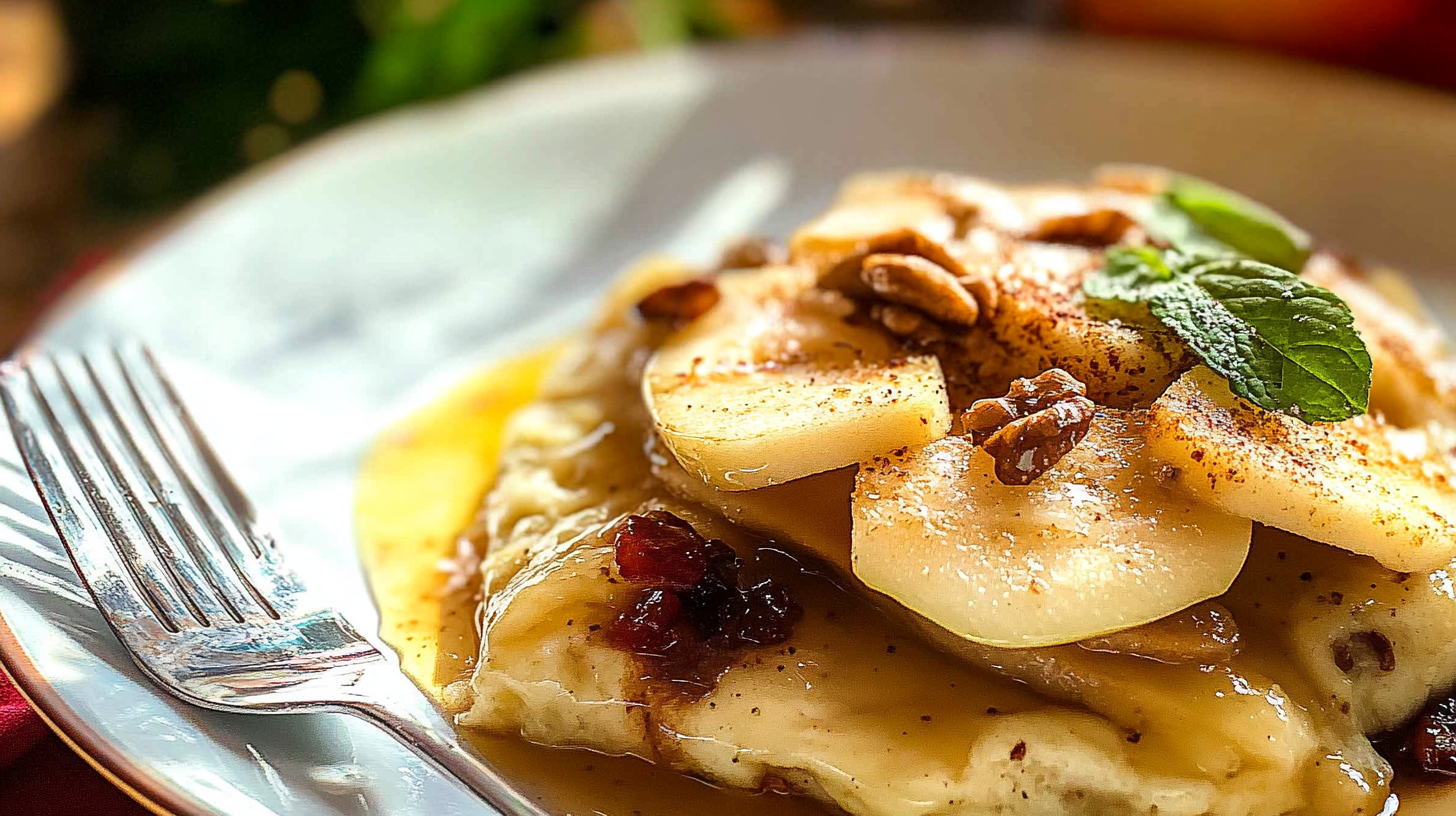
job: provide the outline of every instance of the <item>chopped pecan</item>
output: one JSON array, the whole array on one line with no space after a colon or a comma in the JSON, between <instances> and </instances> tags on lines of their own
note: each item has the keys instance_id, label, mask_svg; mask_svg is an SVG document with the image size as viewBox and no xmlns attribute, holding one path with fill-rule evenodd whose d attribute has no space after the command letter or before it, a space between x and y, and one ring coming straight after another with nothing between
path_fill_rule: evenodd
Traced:
<instances>
[{"instance_id":1,"label":"chopped pecan","mask_svg":"<svg viewBox=\"0 0 1456 816\"><path fill-rule=\"evenodd\" d=\"M937 322L968 327L975 324L979 316L979 308L976 301L951 272L923 256L885 253L867 255L862 262L861 278L875 294L887 301L919 310Z\"/></svg>"},{"instance_id":2,"label":"chopped pecan","mask_svg":"<svg viewBox=\"0 0 1456 816\"><path fill-rule=\"evenodd\" d=\"M685 325L710 310L718 303L720 296L716 283L710 278L696 278L681 283L662 287L643 298L636 306L637 311L643 319L670 321L676 328Z\"/></svg>"},{"instance_id":3,"label":"chopped pecan","mask_svg":"<svg viewBox=\"0 0 1456 816\"><path fill-rule=\"evenodd\" d=\"M1015 380L1005 397L977 401L961 417L961 427L994 458L996 476L1004 485L1025 485L1031 483L1073 449L1087 435L1096 411L1095 404L1085 397L1085 385L1064 370L1052 368L1035 378Z\"/></svg>"},{"instance_id":4,"label":"chopped pecan","mask_svg":"<svg viewBox=\"0 0 1456 816\"><path fill-rule=\"evenodd\" d=\"M1052 368L1034 378L1015 379L1005 397L978 401L961 416L964 432L972 435L974 443L984 445L988 437L1012 421L1042 410L1057 402L1073 397L1086 396L1085 385L1070 374L1059 368Z\"/></svg>"},{"instance_id":5,"label":"chopped pecan","mask_svg":"<svg viewBox=\"0 0 1456 816\"><path fill-rule=\"evenodd\" d=\"M821 273L819 286L842 291L852 297L866 297L873 294L867 290L868 284L863 275L869 257L877 255L894 255L920 257L946 271L974 301L979 315L994 313L998 299L998 292L991 269L979 264L968 265L963 261L964 249L953 250L916 229L906 227L866 237L862 242L863 251L836 262L833 267ZM956 247L965 248L965 242L960 242Z\"/></svg>"},{"instance_id":6,"label":"chopped pecan","mask_svg":"<svg viewBox=\"0 0 1456 816\"><path fill-rule=\"evenodd\" d=\"M870 317L885 327L890 333L902 338L915 338L938 339L939 332L925 314L914 309L895 304L877 304L870 305ZM927 334L935 335L927 338Z\"/></svg>"},{"instance_id":7,"label":"chopped pecan","mask_svg":"<svg viewBox=\"0 0 1456 816\"><path fill-rule=\"evenodd\" d=\"M1122 212L1112 209L1095 209L1088 212L1055 216L1040 221L1026 236L1028 240L1059 243L1066 243L1096 246L1108 246L1123 242L1126 236L1138 226L1134 220Z\"/></svg>"},{"instance_id":8,"label":"chopped pecan","mask_svg":"<svg viewBox=\"0 0 1456 816\"><path fill-rule=\"evenodd\" d=\"M770 239L761 237L746 237L723 248L718 265L719 270L749 269L787 262L788 254L785 248Z\"/></svg>"}]
</instances>

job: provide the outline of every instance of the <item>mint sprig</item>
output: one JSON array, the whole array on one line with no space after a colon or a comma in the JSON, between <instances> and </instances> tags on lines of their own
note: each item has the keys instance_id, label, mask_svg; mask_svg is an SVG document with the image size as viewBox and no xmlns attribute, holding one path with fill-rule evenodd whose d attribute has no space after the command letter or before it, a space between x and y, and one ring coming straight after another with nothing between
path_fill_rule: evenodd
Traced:
<instances>
[{"instance_id":1,"label":"mint sprig","mask_svg":"<svg viewBox=\"0 0 1456 816\"><path fill-rule=\"evenodd\" d=\"M1310 254L1310 236L1266 206L1200 178L1173 175L1142 225L1156 246L1109 248L1103 269L1084 282L1089 304L1121 319L1156 321L1172 331L1209 367L1227 379L1233 392L1258 406L1313 422L1336 422L1364 413L1368 408L1372 361L1347 306L1337 295L1296 276Z\"/></svg>"},{"instance_id":2,"label":"mint sprig","mask_svg":"<svg viewBox=\"0 0 1456 816\"><path fill-rule=\"evenodd\" d=\"M1249 259L1229 257L1209 258L1150 247L1114 247L1108 251L1104 269L1087 280L1084 287L1088 299L1105 304L1143 304L1153 317L1177 335L1208 366L1228 380L1232 392L1263 408L1288 414L1309 422L1336 422L1367 411L1371 378L1371 359L1346 304L1332 292L1301 279L1287 270Z\"/></svg>"},{"instance_id":3,"label":"mint sprig","mask_svg":"<svg viewBox=\"0 0 1456 816\"><path fill-rule=\"evenodd\" d=\"M1171 178L1166 189L1154 202L1146 228L1153 239L1177 248L1186 253L1209 257L1244 257L1294 272L1301 270L1309 255L1311 242L1308 234L1271 209L1240 194L1196 177L1177 175Z\"/></svg>"}]
</instances>

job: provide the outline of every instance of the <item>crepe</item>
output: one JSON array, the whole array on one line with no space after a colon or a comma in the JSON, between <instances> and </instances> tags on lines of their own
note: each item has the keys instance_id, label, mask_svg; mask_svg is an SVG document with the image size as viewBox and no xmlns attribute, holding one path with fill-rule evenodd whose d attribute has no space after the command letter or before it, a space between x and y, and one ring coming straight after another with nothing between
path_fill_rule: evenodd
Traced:
<instances>
[{"instance_id":1,"label":"crepe","mask_svg":"<svg viewBox=\"0 0 1456 816\"><path fill-rule=\"evenodd\" d=\"M573 340L542 384L540 396L508 422L497 484L482 506L484 610L480 658L471 679L450 689L462 725L547 745L635 755L726 787L804 794L858 816L921 814L1130 814L1243 816L1376 814L1386 802L1394 774L1367 737L1399 726L1456 681L1456 595L1447 569L1409 575L1387 571L1372 560L1257 526L1249 562L1220 601L1238 623L1238 649L1198 656L1140 655L1130 640L1023 649L992 648L956 636L858 583L849 564L849 475L842 470L768 489L750 502L688 478L659 444L641 395L642 367L664 332L633 317L631 306L665 283L686 279L692 271L655 263L626 276L609 296L594 327ZM608 630L631 605L634 591L614 560L612 536L624 517L665 509L734 549L754 574L773 577L804 612L788 640L670 666L612 644ZM1010 251L1047 275L1020 275L1021 285L1070 294L1067 260L1086 251L1022 237ZM1004 354L993 368L951 377L968 399L1021 373ZM1028 234L1048 205L1038 192L990 208ZM1168 366L1126 403L1151 400L1187 363L1165 355ZM850 203L906 187L876 180L850 186ZM1378 393L1404 399L1420 388L1408 378ZM1103 206L1058 189L1085 213Z\"/></svg>"}]
</instances>

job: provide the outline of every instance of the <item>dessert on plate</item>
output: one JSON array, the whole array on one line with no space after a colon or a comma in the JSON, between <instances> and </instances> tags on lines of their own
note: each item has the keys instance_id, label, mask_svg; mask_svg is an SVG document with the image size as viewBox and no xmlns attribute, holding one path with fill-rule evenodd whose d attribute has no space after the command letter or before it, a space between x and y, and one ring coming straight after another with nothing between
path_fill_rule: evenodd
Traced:
<instances>
[{"instance_id":1,"label":"dessert on plate","mask_svg":"<svg viewBox=\"0 0 1456 816\"><path fill-rule=\"evenodd\" d=\"M1328 250L1269 208L1208 182L1149 167L1105 167L1088 186L1005 187L949 174L882 174L852 178L829 209L780 246L745 242L709 271L659 259L643 263L614 284L592 325L564 346L533 399L505 424L497 475L471 532L481 548L480 652L471 676L447 690L461 726L550 746L636 756L720 787L801 795L855 816L955 814L1331 816L1393 812L1395 779L1456 773L1456 595L1449 570L1456 551L1456 370L1443 337L1398 275Z\"/></svg>"}]
</instances>

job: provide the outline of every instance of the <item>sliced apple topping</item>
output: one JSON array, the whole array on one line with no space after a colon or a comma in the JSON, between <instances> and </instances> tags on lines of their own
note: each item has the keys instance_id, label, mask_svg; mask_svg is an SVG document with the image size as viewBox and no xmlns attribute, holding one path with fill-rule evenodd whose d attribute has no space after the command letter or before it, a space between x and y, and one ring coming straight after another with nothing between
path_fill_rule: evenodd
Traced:
<instances>
[{"instance_id":1,"label":"sliced apple topping","mask_svg":"<svg viewBox=\"0 0 1456 816\"><path fill-rule=\"evenodd\" d=\"M1086 191L1063 187L1033 187L1009 191L972 179L945 176L879 175L854 178L831 209L797 233L790 245L790 258L817 271L821 286L872 302L871 314L892 332L938 355L948 381L953 405L962 409L974 400L1003 393L1011 381L1053 368L1065 369L1087 385L1089 398L1116 407L1145 406L1193 363L1193 356L1167 332L1095 319L1086 313L1082 281L1101 265L1100 253L1091 248L1137 233L1133 222L1148 208L1144 197L1110 189ZM887 296L869 277L875 253L920 256L956 279L978 304L977 318L969 322L926 312L919 303Z\"/></svg>"},{"instance_id":2,"label":"sliced apple topping","mask_svg":"<svg viewBox=\"0 0 1456 816\"><path fill-rule=\"evenodd\" d=\"M860 469L853 501L853 569L863 582L957 635L977 642L1012 647L1044 646L1081 640L1151 622L1223 593L1235 579L1249 550L1251 522L1194 500L1164 477L1160 464L1146 454L1143 415L1109 408L1094 418L1085 439L1028 486L1007 485L997 478L995 458L965 437L948 437L921 448L878 456Z\"/></svg>"},{"instance_id":3,"label":"sliced apple topping","mask_svg":"<svg viewBox=\"0 0 1456 816\"><path fill-rule=\"evenodd\" d=\"M673 496L714 510L732 522L757 534L772 542L808 552L830 564L847 567L851 537L850 497L854 489L856 468L852 466L817 474L782 484L745 491L723 491L688 473L671 455L663 455L654 450L651 457L653 474Z\"/></svg>"},{"instance_id":4,"label":"sliced apple topping","mask_svg":"<svg viewBox=\"0 0 1456 816\"><path fill-rule=\"evenodd\" d=\"M643 377L643 397L665 446L690 474L723 490L749 490L859 463L883 451L924 444L947 434L951 420L945 384L937 360L931 356L906 356L892 338L875 328L845 322L854 307L840 295L814 288L815 274L800 267L767 267L749 272L727 273L716 278L720 299L713 308L665 341L648 361Z\"/></svg>"},{"instance_id":5,"label":"sliced apple topping","mask_svg":"<svg viewBox=\"0 0 1456 816\"><path fill-rule=\"evenodd\" d=\"M1210 601L1193 606L1178 613L1141 626L1081 641L1076 645L1088 651L1133 656L1171 665L1228 663L1240 653L1240 633L1230 611L1217 602Z\"/></svg>"},{"instance_id":6,"label":"sliced apple topping","mask_svg":"<svg viewBox=\"0 0 1456 816\"><path fill-rule=\"evenodd\" d=\"M1445 335L1409 290L1401 291L1402 281L1389 273L1364 276L1343 260L1326 253L1314 253L1300 276L1337 294L1351 308L1355 323L1373 360L1369 408L1399 427L1416 427L1432 421L1456 426L1456 361Z\"/></svg>"},{"instance_id":7,"label":"sliced apple topping","mask_svg":"<svg viewBox=\"0 0 1456 816\"><path fill-rule=\"evenodd\" d=\"M1456 489L1448 450L1430 431L1395 429L1378 417L1362 416L1334 424L1307 424L1292 417L1252 406L1232 396L1226 382L1202 366L1186 374L1152 405L1148 427L1149 452L1172 468L1187 490L1231 513L1373 558L1389 569L1414 573L1444 566L1456 555Z\"/></svg>"}]
</instances>

